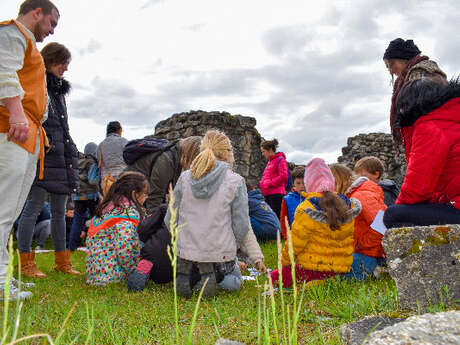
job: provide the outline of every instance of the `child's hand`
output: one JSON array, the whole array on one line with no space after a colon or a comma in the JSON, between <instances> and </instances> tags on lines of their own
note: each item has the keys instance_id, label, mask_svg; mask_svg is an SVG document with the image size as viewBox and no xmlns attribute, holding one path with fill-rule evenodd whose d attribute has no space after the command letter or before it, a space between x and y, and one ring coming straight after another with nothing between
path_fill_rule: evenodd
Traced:
<instances>
[{"instance_id":1,"label":"child's hand","mask_svg":"<svg viewBox=\"0 0 460 345\"><path fill-rule=\"evenodd\" d=\"M260 272L264 274L266 274L267 270L263 262L264 261L260 261L256 263L256 267L259 271Z\"/></svg>"},{"instance_id":2,"label":"child's hand","mask_svg":"<svg viewBox=\"0 0 460 345\"><path fill-rule=\"evenodd\" d=\"M245 262L239 261L238 260L238 264L240 271L246 271L248 266L247 265Z\"/></svg>"},{"instance_id":3,"label":"child's hand","mask_svg":"<svg viewBox=\"0 0 460 345\"><path fill-rule=\"evenodd\" d=\"M85 230L84 232L83 230L80 235L81 240L82 239L85 238L86 234Z\"/></svg>"}]
</instances>

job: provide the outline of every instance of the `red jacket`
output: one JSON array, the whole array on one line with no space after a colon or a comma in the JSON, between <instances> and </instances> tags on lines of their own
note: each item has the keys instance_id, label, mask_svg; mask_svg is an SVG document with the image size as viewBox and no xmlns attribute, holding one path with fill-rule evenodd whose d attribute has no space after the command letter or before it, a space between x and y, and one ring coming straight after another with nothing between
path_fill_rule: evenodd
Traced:
<instances>
[{"instance_id":1,"label":"red jacket","mask_svg":"<svg viewBox=\"0 0 460 345\"><path fill-rule=\"evenodd\" d=\"M262 179L259 184L261 191L264 196L276 194L285 194L286 184L288 180L289 172L287 163L285 155L283 152L277 152L270 158L263 173Z\"/></svg>"},{"instance_id":2,"label":"red jacket","mask_svg":"<svg viewBox=\"0 0 460 345\"><path fill-rule=\"evenodd\" d=\"M460 209L460 97L450 100L440 107L421 117L411 126L402 128L407 166L407 172L396 204L437 203L443 203L454 202L455 208Z\"/></svg>"},{"instance_id":3,"label":"red jacket","mask_svg":"<svg viewBox=\"0 0 460 345\"><path fill-rule=\"evenodd\" d=\"M355 220L354 241L354 251L371 257L384 257L385 255L381 242L382 242L382 235L370 227L375 218L375 217L380 210L384 211L387 207L384 203L384 194L382 188L372 181L368 180L351 188L347 195L350 198L356 198L361 202L362 208L361 212Z\"/></svg>"}]
</instances>

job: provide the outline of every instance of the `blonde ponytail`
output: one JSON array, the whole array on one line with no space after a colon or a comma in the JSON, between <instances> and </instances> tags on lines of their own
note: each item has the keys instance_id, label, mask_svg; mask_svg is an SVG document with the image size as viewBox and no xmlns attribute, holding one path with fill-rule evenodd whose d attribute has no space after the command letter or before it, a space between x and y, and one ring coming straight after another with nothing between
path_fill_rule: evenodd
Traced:
<instances>
[{"instance_id":1,"label":"blonde ponytail","mask_svg":"<svg viewBox=\"0 0 460 345\"><path fill-rule=\"evenodd\" d=\"M201 143L200 152L197 157L193 160L192 167L192 175L194 179L198 179L207 174L212 170L216 159L227 162L232 166L234 160L232 147L229 139L225 134L216 130L208 130L206 133Z\"/></svg>"}]
</instances>

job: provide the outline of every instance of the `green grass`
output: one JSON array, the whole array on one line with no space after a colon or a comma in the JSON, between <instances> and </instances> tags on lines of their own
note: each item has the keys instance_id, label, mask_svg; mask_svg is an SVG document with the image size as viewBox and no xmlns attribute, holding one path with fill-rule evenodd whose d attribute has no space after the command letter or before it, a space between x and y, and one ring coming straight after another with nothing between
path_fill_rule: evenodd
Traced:
<instances>
[{"instance_id":1,"label":"green grass","mask_svg":"<svg viewBox=\"0 0 460 345\"><path fill-rule=\"evenodd\" d=\"M52 271L54 257L52 253L36 254L38 267L49 276L45 280L33 279L37 286L31 289L35 294L31 299L24 302L19 330L18 337L38 333L49 333L54 340L75 301L77 304L68 321L66 330L61 339L62 344L69 344L78 336L77 344L84 344L89 331L93 332L91 344L171 344L175 337L174 302L172 283L160 286L150 282L142 293L127 293L126 284L114 284L107 287L86 286L84 274L76 277ZM361 318L366 315L380 315L396 313L397 297L395 285L387 275L383 279L364 282L349 282L331 279L324 286L319 285L306 290L299 316L298 327L299 344L340 344L339 329L341 325ZM194 344L213 344L220 336L250 344L257 344L258 299L266 281L263 277L259 282L245 281L241 290L233 293L221 292L214 298L201 300L193 335ZM178 298L179 324L184 340L187 336L198 295L189 300ZM277 267L277 253L276 242L261 245L266 258L266 266L272 268ZM71 255L73 263L79 271L84 272L85 253L77 252ZM275 297L277 318L281 327L280 295L276 293ZM10 326L14 324L16 304L12 304L8 317ZM284 295L285 304L292 308L292 293L286 291ZM267 299L265 310L272 317L271 301ZM30 344L44 344L36 340ZM268 333L273 333L273 329L268 329ZM0 313L4 311L2 305Z\"/></svg>"}]
</instances>

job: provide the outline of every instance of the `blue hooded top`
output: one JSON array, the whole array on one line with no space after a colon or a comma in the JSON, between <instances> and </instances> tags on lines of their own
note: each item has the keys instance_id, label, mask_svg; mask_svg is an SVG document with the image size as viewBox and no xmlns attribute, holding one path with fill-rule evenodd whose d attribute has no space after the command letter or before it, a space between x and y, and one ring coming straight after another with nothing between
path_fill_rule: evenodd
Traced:
<instances>
[{"instance_id":1,"label":"blue hooded top","mask_svg":"<svg viewBox=\"0 0 460 345\"><path fill-rule=\"evenodd\" d=\"M267 230L271 230L275 232L280 230L280 222L278 218L274 212L270 207L265 201L264 197L259 189L249 191L248 194L249 214L251 218L253 218L260 223L267 226Z\"/></svg>"}]
</instances>

